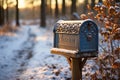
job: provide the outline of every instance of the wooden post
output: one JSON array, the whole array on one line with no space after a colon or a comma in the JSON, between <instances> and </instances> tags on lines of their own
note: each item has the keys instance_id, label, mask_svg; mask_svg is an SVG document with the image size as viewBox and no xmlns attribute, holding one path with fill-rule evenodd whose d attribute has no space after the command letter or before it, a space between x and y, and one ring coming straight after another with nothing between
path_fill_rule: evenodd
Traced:
<instances>
[{"instance_id":1,"label":"wooden post","mask_svg":"<svg viewBox=\"0 0 120 80\"><path fill-rule=\"evenodd\" d=\"M72 80L82 80L82 67L83 69L85 62L86 64L87 58L82 58L77 56L78 52L77 51L69 50L61 49L57 48L53 48L52 50L51 48L51 53L60 55L64 56L67 60L69 64L72 71Z\"/></svg>"},{"instance_id":2,"label":"wooden post","mask_svg":"<svg viewBox=\"0 0 120 80\"><path fill-rule=\"evenodd\" d=\"M72 80L82 80L82 67L81 62L82 62L81 58L72 58L71 65L72 63Z\"/></svg>"}]
</instances>

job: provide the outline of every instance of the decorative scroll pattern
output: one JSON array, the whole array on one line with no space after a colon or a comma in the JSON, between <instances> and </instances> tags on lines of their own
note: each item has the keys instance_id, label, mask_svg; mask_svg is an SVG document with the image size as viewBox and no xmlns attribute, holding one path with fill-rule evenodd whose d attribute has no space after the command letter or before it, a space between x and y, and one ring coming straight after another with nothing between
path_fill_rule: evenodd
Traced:
<instances>
[{"instance_id":1,"label":"decorative scroll pattern","mask_svg":"<svg viewBox=\"0 0 120 80\"><path fill-rule=\"evenodd\" d=\"M57 27L56 31L57 33L61 33L74 34L79 34L79 30L80 30L81 23L57 23Z\"/></svg>"}]
</instances>

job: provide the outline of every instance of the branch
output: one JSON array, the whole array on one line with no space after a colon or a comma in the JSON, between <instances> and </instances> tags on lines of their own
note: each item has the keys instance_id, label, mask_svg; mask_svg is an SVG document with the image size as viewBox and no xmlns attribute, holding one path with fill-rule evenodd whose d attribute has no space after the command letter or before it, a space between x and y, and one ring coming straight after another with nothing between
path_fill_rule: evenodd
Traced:
<instances>
[{"instance_id":1,"label":"branch","mask_svg":"<svg viewBox=\"0 0 120 80\"><path fill-rule=\"evenodd\" d=\"M104 52L109 53L109 52L100 45L99 45L103 50Z\"/></svg>"}]
</instances>

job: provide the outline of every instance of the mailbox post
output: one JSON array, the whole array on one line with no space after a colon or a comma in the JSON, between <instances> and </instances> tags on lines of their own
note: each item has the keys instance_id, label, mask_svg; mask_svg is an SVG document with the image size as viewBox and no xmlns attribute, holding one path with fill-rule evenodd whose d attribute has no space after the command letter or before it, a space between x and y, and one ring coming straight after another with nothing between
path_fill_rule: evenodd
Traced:
<instances>
[{"instance_id":1,"label":"mailbox post","mask_svg":"<svg viewBox=\"0 0 120 80\"><path fill-rule=\"evenodd\" d=\"M57 22L55 26L53 31L54 33L54 48L51 49L51 53L61 55L65 57L66 57L67 60L69 64L72 71L72 80L82 80L82 69L88 57L97 57L98 53L98 28L97 26L92 20L88 19L89 20L79 20L67 21L61 20Z\"/></svg>"}]
</instances>

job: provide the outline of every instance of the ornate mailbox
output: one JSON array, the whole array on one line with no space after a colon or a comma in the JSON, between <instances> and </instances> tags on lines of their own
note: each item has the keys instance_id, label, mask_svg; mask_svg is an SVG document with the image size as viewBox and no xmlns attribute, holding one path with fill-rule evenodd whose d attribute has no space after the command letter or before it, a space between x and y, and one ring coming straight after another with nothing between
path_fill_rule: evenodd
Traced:
<instances>
[{"instance_id":1,"label":"ornate mailbox","mask_svg":"<svg viewBox=\"0 0 120 80\"><path fill-rule=\"evenodd\" d=\"M57 48L71 50L78 51L77 55L78 54L81 57L93 57L97 56L98 52L98 29L97 25L91 20L89 19L87 20L75 20L69 21L59 20L56 24L54 28L54 48Z\"/></svg>"}]
</instances>

